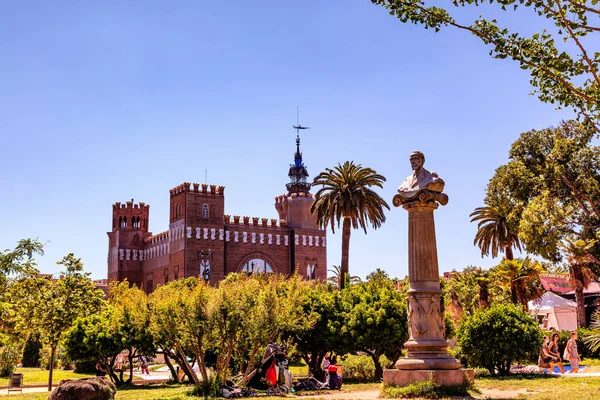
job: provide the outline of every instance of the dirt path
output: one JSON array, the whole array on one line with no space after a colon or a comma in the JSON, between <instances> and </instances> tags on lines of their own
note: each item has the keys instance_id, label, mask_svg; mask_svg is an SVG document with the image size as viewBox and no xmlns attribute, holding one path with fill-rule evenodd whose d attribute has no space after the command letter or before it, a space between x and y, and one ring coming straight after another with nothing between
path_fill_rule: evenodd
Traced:
<instances>
[{"instance_id":1,"label":"dirt path","mask_svg":"<svg viewBox=\"0 0 600 400\"><path fill-rule=\"evenodd\" d=\"M368 390L366 391L338 392L331 393L325 394L321 394L314 396L297 396L298 399L305 399L309 400L322 399L328 400L330 399L359 400L363 400L378 399L380 391L378 390Z\"/></svg>"}]
</instances>

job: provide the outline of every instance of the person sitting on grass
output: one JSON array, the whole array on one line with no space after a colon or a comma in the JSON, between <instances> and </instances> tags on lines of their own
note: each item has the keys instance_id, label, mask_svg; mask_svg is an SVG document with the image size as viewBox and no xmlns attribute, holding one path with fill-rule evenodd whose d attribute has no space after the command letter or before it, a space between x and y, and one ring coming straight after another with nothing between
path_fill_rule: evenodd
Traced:
<instances>
[{"instance_id":1,"label":"person sitting on grass","mask_svg":"<svg viewBox=\"0 0 600 400\"><path fill-rule=\"evenodd\" d=\"M558 366L561 374L564 374L564 367L561 360L559 352L558 344L559 334L555 332L551 337L551 341L547 348L548 352L550 356L550 362L549 362L551 372L554 368L554 366Z\"/></svg>"}]
</instances>

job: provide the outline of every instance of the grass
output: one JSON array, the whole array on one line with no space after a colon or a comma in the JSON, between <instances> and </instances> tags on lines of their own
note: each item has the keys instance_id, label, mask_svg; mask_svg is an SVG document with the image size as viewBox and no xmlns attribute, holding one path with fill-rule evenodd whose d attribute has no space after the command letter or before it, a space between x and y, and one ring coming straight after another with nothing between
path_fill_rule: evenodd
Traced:
<instances>
[{"instance_id":1,"label":"grass","mask_svg":"<svg viewBox=\"0 0 600 400\"><path fill-rule=\"evenodd\" d=\"M49 371L39 368L17 368L15 373L23 373L23 385L42 385L48 383ZM53 372L53 383L58 383L64 379L76 379L94 377L96 374L85 374L75 373L74 371L55 369ZM0 378L0 387L5 387L8 382L8 378Z\"/></svg>"},{"instance_id":2,"label":"grass","mask_svg":"<svg viewBox=\"0 0 600 400\"><path fill-rule=\"evenodd\" d=\"M193 386L160 384L162 385L134 386L119 389L115 398L117 400L135 400L139 399L150 400L176 400L199 399L199 397L193 396L191 394ZM3 390L0 393L0 399L13 400L45 400L49 397L47 392L40 393L12 394L9 396L3 394L7 393ZM350 392L368 390L376 390L380 388L380 384L375 383L373 384L349 384L342 387L342 392ZM315 395L329 393L335 393L335 391L322 391L320 392L306 392L305 395ZM302 399L302 397L289 394L286 398L293 399ZM280 400L284 397L265 397L261 396L260 399L278 399Z\"/></svg>"},{"instance_id":3,"label":"grass","mask_svg":"<svg viewBox=\"0 0 600 400\"><path fill-rule=\"evenodd\" d=\"M468 388L464 386L448 387L439 387L432 381L425 381L416 383L403 387L399 387L384 385L382 390L381 397L386 398L392 398L397 399L410 398L443 399L452 396L459 396L466 397L470 396Z\"/></svg>"}]
</instances>

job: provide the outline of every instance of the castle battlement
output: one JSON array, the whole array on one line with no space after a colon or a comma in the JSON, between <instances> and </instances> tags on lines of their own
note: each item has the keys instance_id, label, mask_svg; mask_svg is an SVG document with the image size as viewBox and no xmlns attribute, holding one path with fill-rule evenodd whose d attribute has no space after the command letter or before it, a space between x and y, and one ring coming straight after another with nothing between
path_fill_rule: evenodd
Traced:
<instances>
[{"instance_id":1,"label":"castle battlement","mask_svg":"<svg viewBox=\"0 0 600 400\"><path fill-rule=\"evenodd\" d=\"M170 190L170 196L172 197L185 192L191 192L209 194L219 196L224 196L224 188L226 187L222 186L194 183L185 182Z\"/></svg>"},{"instance_id":2,"label":"castle battlement","mask_svg":"<svg viewBox=\"0 0 600 400\"><path fill-rule=\"evenodd\" d=\"M169 230L150 236L144 240L146 243L150 243L152 244L157 243L163 241L168 241L169 237Z\"/></svg>"},{"instance_id":3,"label":"castle battlement","mask_svg":"<svg viewBox=\"0 0 600 400\"><path fill-rule=\"evenodd\" d=\"M271 229L278 229L287 227L287 223L285 219L265 218L254 217L242 216L244 217L237 216L233 216L233 220L231 215L224 215L224 224L236 226L236 225L247 226L259 227Z\"/></svg>"},{"instance_id":4,"label":"castle battlement","mask_svg":"<svg viewBox=\"0 0 600 400\"><path fill-rule=\"evenodd\" d=\"M115 202L113 205L113 211L120 210L149 210L150 205L147 205L143 202L135 203L132 201L128 201L124 204L120 202Z\"/></svg>"}]
</instances>

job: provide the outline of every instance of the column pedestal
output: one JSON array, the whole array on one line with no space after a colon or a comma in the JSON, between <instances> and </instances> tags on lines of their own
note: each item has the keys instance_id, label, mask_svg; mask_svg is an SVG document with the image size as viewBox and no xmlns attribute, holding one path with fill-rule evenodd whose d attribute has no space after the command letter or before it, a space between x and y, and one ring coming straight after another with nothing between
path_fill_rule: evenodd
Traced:
<instances>
[{"instance_id":1,"label":"column pedestal","mask_svg":"<svg viewBox=\"0 0 600 400\"><path fill-rule=\"evenodd\" d=\"M432 379L439 385L452 386L465 384L473 378L473 370L462 370L460 362L447 354L448 344L444 337L445 333L444 319L442 310L434 219L434 211L439 205L434 201L418 201L402 204L409 214L409 289L407 293L408 310L409 339L404 345L407 352L407 356L397 361L395 370L384 370L384 383L402 386L419 381Z\"/></svg>"}]
</instances>

